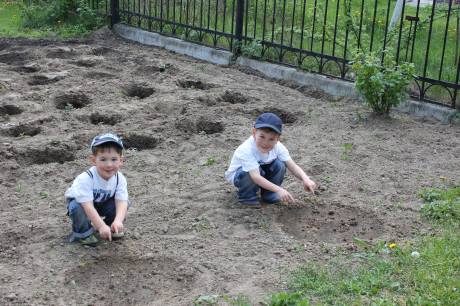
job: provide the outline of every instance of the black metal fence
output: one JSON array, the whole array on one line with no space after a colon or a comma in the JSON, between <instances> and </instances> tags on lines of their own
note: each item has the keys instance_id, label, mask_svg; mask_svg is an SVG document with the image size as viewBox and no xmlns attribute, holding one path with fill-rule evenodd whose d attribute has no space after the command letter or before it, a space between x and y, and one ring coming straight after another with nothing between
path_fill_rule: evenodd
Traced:
<instances>
[{"instance_id":1,"label":"black metal fence","mask_svg":"<svg viewBox=\"0 0 460 306\"><path fill-rule=\"evenodd\" d=\"M452 0L432 0L430 5L420 5L419 0L405 1L399 15L394 14L396 1L392 0L89 0L91 5L111 15L112 24L119 23L227 50L250 57L259 58L308 71L346 80L353 81L354 74L348 63L353 60L357 50L361 52L380 52L386 49L392 49L397 63L408 61L415 64L417 75L410 88L412 98L454 108L460 108L459 96L460 46L460 7Z\"/></svg>"}]
</instances>

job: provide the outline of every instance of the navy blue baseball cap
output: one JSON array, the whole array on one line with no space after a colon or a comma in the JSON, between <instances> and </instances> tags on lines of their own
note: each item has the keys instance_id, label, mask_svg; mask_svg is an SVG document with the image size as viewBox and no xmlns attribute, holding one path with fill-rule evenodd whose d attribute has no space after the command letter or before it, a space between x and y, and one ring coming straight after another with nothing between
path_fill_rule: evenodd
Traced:
<instances>
[{"instance_id":1,"label":"navy blue baseball cap","mask_svg":"<svg viewBox=\"0 0 460 306\"><path fill-rule=\"evenodd\" d=\"M104 143L110 142L114 142L115 143L121 147L121 149L123 149L123 145L122 141L117 135L110 133L105 133L97 136L93 139L91 146L91 153L93 153L93 148L94 146L98 146Z\"/></svg>"},{"instance_id":2,"label":"navy blue baseball cap","mask_svg":"<svg viewBox=\"0 0 460 306\"><path fill-rule=\"evenodd\" d=\"M281 135L282 133L282 122L280 118L276 115L272 113L264 113L259 116L256 121L254 126L256 129L266 127L270 128L277 132L277 133Z\"/></svg>"}]
</instances>

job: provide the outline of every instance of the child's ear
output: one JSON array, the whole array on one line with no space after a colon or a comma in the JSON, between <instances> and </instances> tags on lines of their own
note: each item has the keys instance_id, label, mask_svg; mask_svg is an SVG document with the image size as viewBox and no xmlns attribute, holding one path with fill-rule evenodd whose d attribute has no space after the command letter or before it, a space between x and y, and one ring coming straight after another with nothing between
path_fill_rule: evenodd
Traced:
<instances>
[{"instance_id":1,"label":"child's ear","mask_svg":"<svg viewBox=\"0 0 460 306\"><path fill-rule=\"evenodd\" d=\"M120 161L119 166L121 166L123 162L123 155L120 156Z\"/></svg>"},{"instance_id":2,"label":"child's ear","mask_svg":"<svg viewBox=\"0 0 460 306\"><path fill-rule=\"evenodd\" d=\"M252 133L252 134L255 139L256 132L256 130L254 127Z\"/></svg>"},{"instance_id":3,"label":"child's ear","mask_svg":"<svg viewBox=\"0 0 460 306\"><path fill-rule=\"evenodd\" d=\"M93 166L96 166L96 159L94 155L92 155L90 156L91 160Z\"/></svg>"}]
</instances>

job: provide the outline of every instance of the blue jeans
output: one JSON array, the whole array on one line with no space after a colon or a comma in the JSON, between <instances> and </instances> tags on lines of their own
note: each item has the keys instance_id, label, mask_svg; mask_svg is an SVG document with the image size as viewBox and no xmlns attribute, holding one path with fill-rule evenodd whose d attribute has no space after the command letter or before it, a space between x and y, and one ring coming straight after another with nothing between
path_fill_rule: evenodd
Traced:
<instances>
[{"instance_id":1,"label":"blue jeans","mask_svg":"<svg viewBox=\"0 0 460 306\"><path fill-rule=\"evenodd\" d=\"M93 234L94 230L90 220L86 214L83 207L75 199L71 198L66 198L67 206L67 214L70 218L72 223L72 237L71 241L75 241L75 238L85 238L92 234ZM94 206L101 217L105 217L104 221L109 227L115 219L116 214L116 210L115 201L114 197L113 197L103 202L98 203L94 203ZM130 201L128 201L128 208L130 204Z\"/></svg>"},{"instance_id":2,"label":"blue jeans","mask_svg":"<svg viewBox=\"0 0 460 306\"><path fill-rule=\"evenodd\" d=\"M258 185L254 183L248 172L243 171L240 167L235 174L234 180L234 184L238 189L238 201L249 200L257 200L258 198L256 193L260 189L262 198L266 200L270 200L278 196L273 192L259 187ZM261 176L262 176L269 181L278 186L281 186L286 172L286 168L285 163L281 161L277 157L271 164L261 165L259 168Z\"/></svg>"}]
</instances>

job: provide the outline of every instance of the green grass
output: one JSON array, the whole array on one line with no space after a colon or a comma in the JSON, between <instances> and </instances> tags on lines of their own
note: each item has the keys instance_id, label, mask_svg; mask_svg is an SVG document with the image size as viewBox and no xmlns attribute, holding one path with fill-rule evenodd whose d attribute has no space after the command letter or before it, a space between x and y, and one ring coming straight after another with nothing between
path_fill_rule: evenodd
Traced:
<instances>
[{"instance_id":1,"label":"green grass","mask_svg":"<svg viewBox=\"0 0 460 306\"><path fill-rule=\"evenodd\" d=\"M305 301L313 301L317 304L371 304L430 305L434 304L447 305L460 305L460 282L459 278L460 266L460 235L458 229L460 225L460 204L459 187L455 188L425 190L422 197L427 201L422 210L424 216L433 222L435 229L433 234L419 236L412 240L381 242L370 245L357 238L354 239L361 249L359 253L348 256L339 255L331 262L319 264L311 262L307 262L298 267L292 274L289 283L289 291L270 296L269 301L277 301L282 297L286 299L295 297L300 301L299 294ZM420 257L414 257L411 252L418 252ZM285 305L275 303L269 302L269 305Z\"/></svg>"},{"instance_id":2,"label":"green grass","mask_svg":"<svg viewBox=\"0 0 460 306\"><path fill-rule=\"evenodd\" d=\"M24 31L20 31L19 28L21 24L21 11L20 4L16 2L0 2L0 36L7 37L29 36Z\"/></svg>"},{"instance_id":3,"label":"green grass","mask_svg":"<svg viewBox=\"0 0 460 306\"><path fill-rule=\"evenodd\" d=\"M70 2L62 0L45 0L41 1L6 1L0 2L0 37L24 37L28 38L49 37L58 37L62 38L80 36L89 34L94 30L101 27L108 26L109 20L87 6L86 0L78 0Z\"/></svg>"},{"instance_id":4,"label":"green grass","mask_svg":"<svg viewBox=\"0 0 460 306\"><path fill-rule=\"evenodd\" d=\"M304 8L304 1L294 0L279 1L271 0L250 1L245 11L243 35L255 39L338 57L342 57L352 60L355 51L359 46L365 53L370 51L371 34L373 34L372 52L382 47L385 35L388 1L378 1L376 10L374 0L366 0L363 9L360 1L341 1L337 9L339 1L329 0L326 8L326 0L307 0ZM400 62L405 61L414 62L417 75L455 83L457 67L457 42L460 42L460 36L457 28L458 6L453 7L447 28L447 12L444 6L438 5L435 11L426 71L424 71L430 26L431 6L421 7L418 14L420 19L417 25L417 37L412 51L412 43L407 47L403 38L399 58ZM232 14L235 9L233 1L197 1L187 7L185 2L181 6L170 0L153 4L151 15L158 18L163 6L163 18L197 27L229 33L234 33ZM151 22L147 19L121 14L122 22L154 31L225 48L231 48L233 42L222 37L196 30L187 30L183 27ZM321 68L323 73L340 76L341 67L332 61L321 60L289 51L283 51L282 62L308 70L319 71L321 62L326 64ZM280 50L265 46L256 52L253 43L245 41L243 51L250 50L250 55L259 54L261 58L277 61L281 60ZM427 97L448 104L451 98L442 86L432 86L425 93ZM150 14L149 10L144 10L143 0L137 5L126 6L125 9L133 10L141 14ZM410 28L412 38L415 24L411 25L410 21L404 20L402 36L407 38ZM393 37L391 43L386 45L395 48L398 42L399 25L395 32L386 37ZM404 16L417 16L416 7L406 5ZM350 20L356 30L349 30L347 35L345 30ZM396 1L391 1L389 17L391 18ZM347 70L345 77L352 79L351 70ZM411 86L414 91L419 91L414 81ZM441 73L440 68L440 58L443 58L443 68ZM362 31L358 29L362 19ZM343 3L352 3L347 8ZM446 43L444 53L443 48L444 39Z\"/></svg>"}]
</instances>

